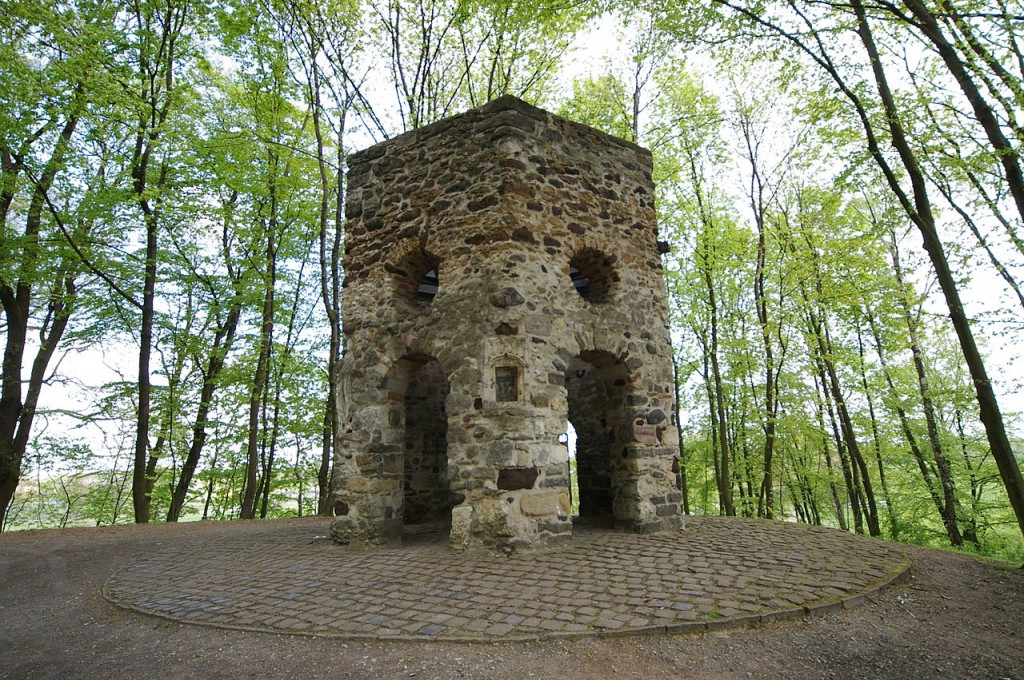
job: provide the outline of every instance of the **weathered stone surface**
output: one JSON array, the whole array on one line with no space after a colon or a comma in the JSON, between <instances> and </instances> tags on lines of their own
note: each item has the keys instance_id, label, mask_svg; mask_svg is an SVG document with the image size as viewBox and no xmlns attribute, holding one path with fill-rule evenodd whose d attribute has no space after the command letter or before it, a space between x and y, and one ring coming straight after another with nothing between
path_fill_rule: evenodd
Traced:
<instances>
[{"instance_id":1,"label":"weathered stone surface","mask_svg":"<svg viewBox=\"0 0 1024 680\"><path fill-rule=\"evenodd\" d=\"M522 295L513 287L507 287L502 290L497 292L491 296L491 301L494 306L504 308L522 305L525 301Z\"/></svg>"},{"instance_id":2,"label":"weathered stone surface","mask_svg":"<svg viewBox=\"0 0 1024 680\"><path fill-rule=\"evenodd\" d=\"M338 540L389 541L397 522L451 515L451 542L455 549L508 551L543 545L568 533L569 458L557 439L570 420L578 433L576 459L581 515L614 515L618 526L642 530L671 525L679 510L671 464L677 449L675 429L668 426L673 405L666 299L658 255L649 152L506 96L484 106L350 155L343 312L346 353L340 369L339 427L334 465L334 498L347 513L336 520L331 534Z\"/></svg>"},{"instance_id":3,"label":"weathered stone surface","mask_svg":"<svg viewBox=\"0 0 1024 680\"><path fill-rule=\"evenodd\" d=\"M667 419L665 412L660 409L654 409L648 413L646 419L648 424L655 425L659 424L663 422Z\"/></svg>"},{"instance_id":4,"label":"weathered stone surface","mask_svg":"<svg viewBox=\"0 0 1024 680\"><path fill-rule=\"evenodd\" d=\"M525 514L536 517L545 517L554 515L559 507L556 494L551 493L545 493L541 494L529 494L522 497L520 504L521 509Z\"/></svg>"}]
</instances>

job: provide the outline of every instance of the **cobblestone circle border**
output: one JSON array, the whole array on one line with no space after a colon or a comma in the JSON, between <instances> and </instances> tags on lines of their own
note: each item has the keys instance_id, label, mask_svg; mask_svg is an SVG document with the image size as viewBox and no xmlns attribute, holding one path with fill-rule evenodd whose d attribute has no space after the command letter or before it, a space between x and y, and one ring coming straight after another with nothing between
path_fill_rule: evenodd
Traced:
<instances>
[{"instance_id":1,"label":"cobblestone circle border","mask_svg":"<svg viewBox=\"0 0 1024 680\"><path fill-rule=\"evenodd\" d=\"M893 544L825 528L753 519L687 516L684 530L664 534L636 535L578 526L571 544L561 548L506 557L466 557L450 551L444 533L436 527L410 528L402 547L355 553L328 540L329 520L315 518L299 524L267 522L243 525L228 537L197 537L174 548L162 550L112 573L102 587L104 598L122 608L184 623L243 630L357 639L485 642L533 640L577 636L720 630L830 612L855 606L887 586L910 577L911 561Z\"/></svg>"}]
</instances>

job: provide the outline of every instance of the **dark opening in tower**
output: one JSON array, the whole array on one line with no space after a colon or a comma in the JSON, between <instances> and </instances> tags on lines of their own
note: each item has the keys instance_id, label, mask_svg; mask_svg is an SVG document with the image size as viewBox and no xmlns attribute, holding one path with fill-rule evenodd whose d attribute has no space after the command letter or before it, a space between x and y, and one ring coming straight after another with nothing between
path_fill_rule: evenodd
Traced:
<instances>
[{"instance_id":1,"label":"dark opening in tower","mask_svg":"<svg viewBox=\"0 0 1024 680\"><path fill-rule=\"evenodd\" d=\"M429 253L422 250L415 250L405 254L400 260L393 264L385 264L385 270L391 275L396 291L400 298L421 304L430 304L438 293L440 288L439 263L438 258Z\"/></svg>"},{"instance_id":2,"label":"dark opening in tower","mask_svg":"<svg viewBox=\"0 0 1024 680\"><path fill-rule=\"evenodd\" d=\"M585 352L571 362L566 375L566 384L568 403L568 419L576 433L575 470L580 518L612 518L616 513L616 500L624 482L625 466L615 453L624 448L629 430L629 422L624 413L624 400L628 385L628 374L622 363L606 352Z\"/></svg>"},{"instance_id":3,"label":"dark opening in tower","mask_svg":"<svg viewBox=\"0 0 1024 680\"><path fill-rule=\"evenodd\" d=\"M416 294L419 301L430 302L434 299L439 289L439 278L436 267L426 272L420 279L417 288Z\"/></svg>"},{"instance_id":4,"label":"dark opening in tower","mask_svg":"<svg viewBox=\"0 0 1024 680\"><path fill-rule=\"evenodd\" d=\"M579 295L589 302L598 303L605 301L608 297L613 283L619 279L614 268L617 256L608 256L596 249L590 248L584 248L576 253L569 261L569 274L571 282Z\"/></svg>"},{"instance_id":5,"label":"dark opening in tower","mask_svg":"<svg viewBox=\"0 0 1024 680\"><path fill-rule=\"evenodd\" d=\"M446 402L449 392L449 383L438 361L429 358L411 372L405 396L405 428L403 462L403 520L407 524L449 517L450 507L447 453L447 423Z\"/></svg>"}]
</instances>

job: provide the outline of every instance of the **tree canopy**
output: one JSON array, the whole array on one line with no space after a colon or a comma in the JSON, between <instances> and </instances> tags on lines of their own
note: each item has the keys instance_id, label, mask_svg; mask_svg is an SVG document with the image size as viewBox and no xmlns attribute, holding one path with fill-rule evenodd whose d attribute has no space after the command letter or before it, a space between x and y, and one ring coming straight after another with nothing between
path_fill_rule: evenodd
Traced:
<instances>
[{"instance_id":1,"label":"tree canopy","mask_svg":"<svg viewBox=\"0 0 1024 680\"><path fill-rule=\"evenodd\" d=\"M344 350L340 325L346 157L355 150L509 93L653 150L660 232L672 248L663 261L671 304L685 511L790 519L902 540L958 546L1019 557L1024 553L1024 482L1021 478L1012 345L1024 313L1024 174L1020 158L1024 77L1020 8L1001 2L778 2L514 3L495 0L215 0L80 1L3 0L0 15L0 324L4 345L0 407L0 527L329 513L335 367Z\"/></svg>"}]
</instances>

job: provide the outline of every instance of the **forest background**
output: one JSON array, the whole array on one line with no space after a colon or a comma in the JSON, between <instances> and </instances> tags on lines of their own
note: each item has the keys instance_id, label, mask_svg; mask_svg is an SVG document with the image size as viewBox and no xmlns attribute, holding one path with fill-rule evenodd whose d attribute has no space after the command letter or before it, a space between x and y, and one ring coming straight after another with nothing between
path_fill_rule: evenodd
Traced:
<instances>
[{"instance_id":1,"label":"forest background","mask_svg":"<svg viewBox=\"0 0 1024 680\"><path fill-rule=\"evenodd\" d=\"M1024 105L1024 7L1004 0L695 2L515 3L492 0L68 0L60 3L0 0L0 329L4 344L0 405L0 525L4 530L85 524L268 517L329 512L333 370L343 351L340 328L346 155L355 150L508 94L652 149L661 237L673 247L664 257L675 345L684 512L783 518L907 541L1024 559L1024 495L1015 338L1024 317L1024 181L1019 156Z\"/></svg>"}]
</instances>

